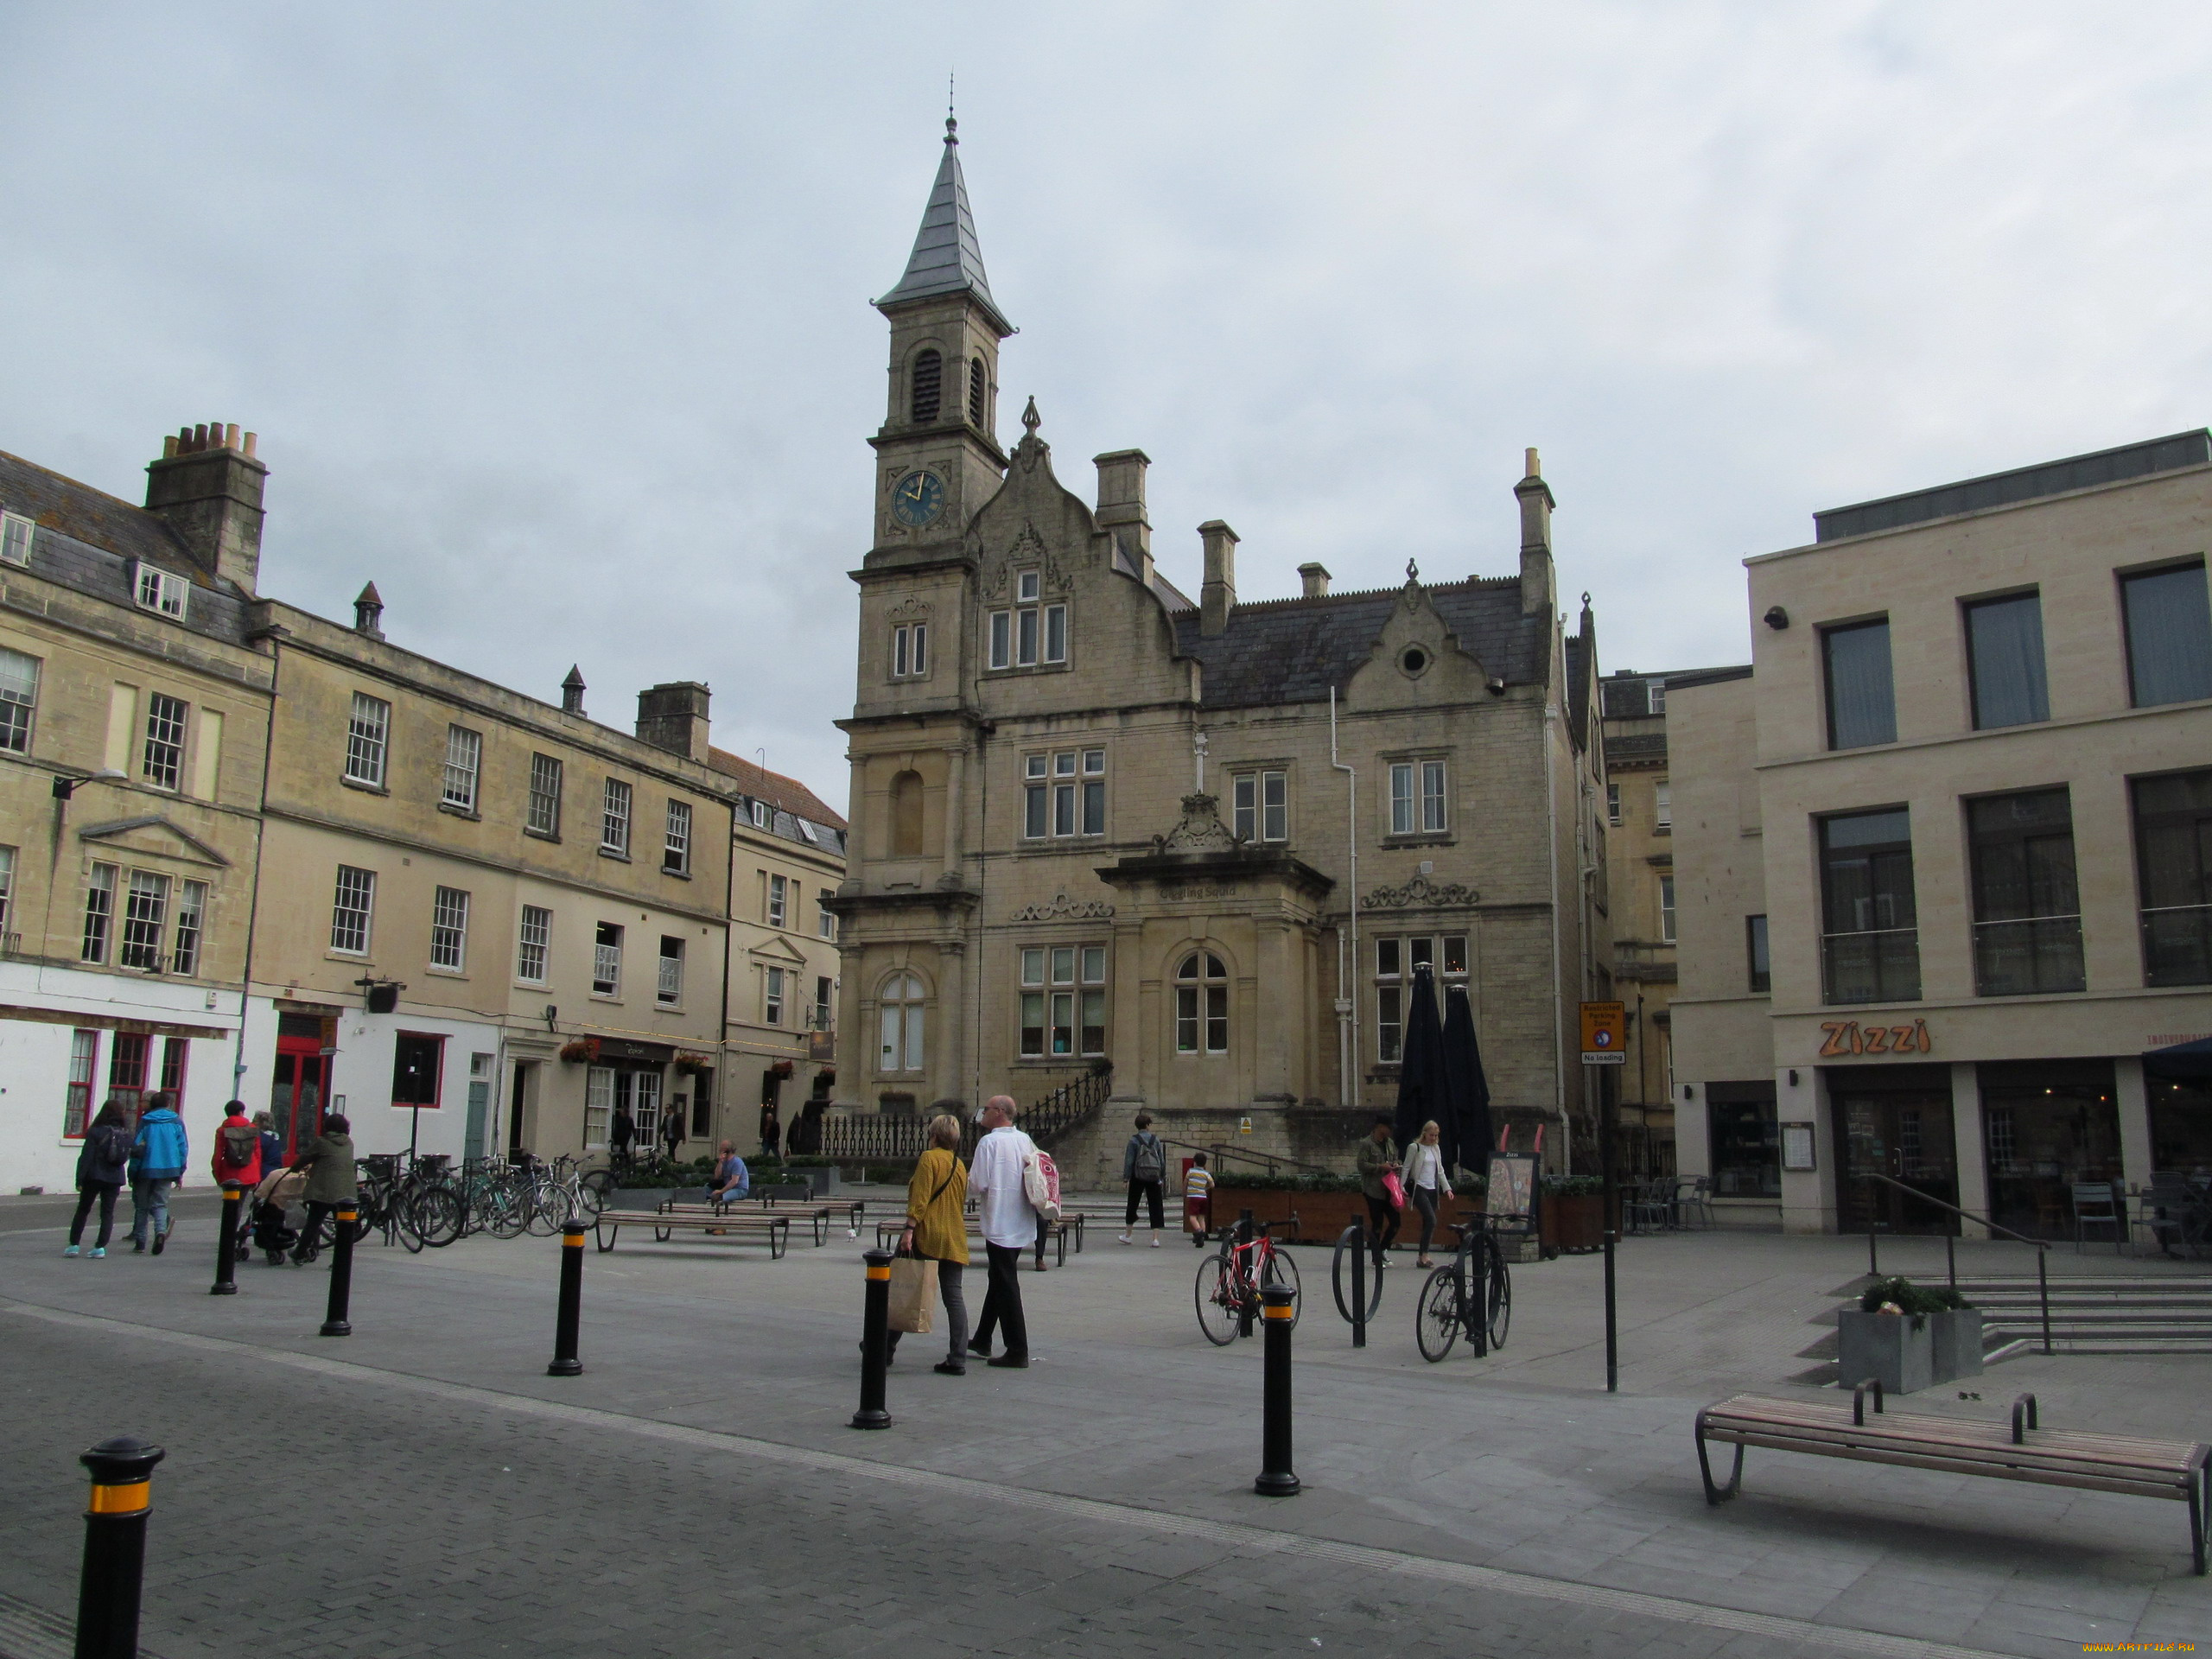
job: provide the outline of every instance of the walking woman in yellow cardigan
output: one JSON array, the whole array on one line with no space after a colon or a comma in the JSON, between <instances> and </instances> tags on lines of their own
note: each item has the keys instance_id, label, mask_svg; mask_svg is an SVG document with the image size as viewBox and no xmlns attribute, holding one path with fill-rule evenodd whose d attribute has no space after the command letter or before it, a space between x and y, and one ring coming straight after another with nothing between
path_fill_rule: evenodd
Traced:
<instances>
[{"instance_id":1,"label":"walking woman in yellow cardigan","mask_svg":"<svg viewBox=\"0 0 2212 1659\"><path fill-rule=\"evenodd\" d=\"M965 1375L969 1327L962 1287L963 1271L969 1260L964 1210L968 1171L957 1154L963 1134L957 1117L942 1114L926 1126L929 1146L918 1160L910 1183L906 1223L900 1249L938 1262L938 1285L945 1314L949 1343L948 1357L933 1369L950 1376ZM901 1332L893 1331L888 1336L894 1352Z\"/></svg>"}]
</instances>

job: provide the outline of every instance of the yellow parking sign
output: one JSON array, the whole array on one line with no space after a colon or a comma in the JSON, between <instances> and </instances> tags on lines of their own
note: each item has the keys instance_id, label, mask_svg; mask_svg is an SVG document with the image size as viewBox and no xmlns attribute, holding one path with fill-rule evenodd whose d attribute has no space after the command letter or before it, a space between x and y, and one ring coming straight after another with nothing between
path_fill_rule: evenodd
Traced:
<instances>
[{"instance_id":1,"label":"yellow parking sign","mask_svg":"<svg viewBox=\"0 0 2212 1659\"><path fill-rule=\"evenodd\" d=\"M1582 1061L1586 1065L1625 1065L1625 1005L1618 1001L1580 1003Z\"/></svg>"}]
</instances>

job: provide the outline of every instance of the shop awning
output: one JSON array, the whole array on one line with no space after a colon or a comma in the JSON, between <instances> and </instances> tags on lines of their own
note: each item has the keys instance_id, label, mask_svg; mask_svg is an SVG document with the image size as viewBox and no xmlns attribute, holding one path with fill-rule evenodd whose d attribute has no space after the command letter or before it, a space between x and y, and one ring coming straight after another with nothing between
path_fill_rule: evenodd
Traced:
<instances>
[{"instance_id":1,"label":"shop awning","mask_svg":"<svg viewBox=\"0 0 2212 1659\"><path fill-rule=\"evenodd\" d=\"M2212 1037L2146 1052L2142 1057L2145 1071L2149 1076L2172 1080L2202 1082L2212 1081Z\"/></svg>"}]
</instances>

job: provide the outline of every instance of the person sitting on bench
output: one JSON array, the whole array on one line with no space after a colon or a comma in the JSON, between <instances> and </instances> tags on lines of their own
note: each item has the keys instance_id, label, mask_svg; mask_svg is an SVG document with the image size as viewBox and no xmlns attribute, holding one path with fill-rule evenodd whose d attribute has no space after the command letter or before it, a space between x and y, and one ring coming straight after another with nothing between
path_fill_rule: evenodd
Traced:
<instances>
[{"instance_id":1,"label":"person sitting on bench","mask_svg":"<svg viewBox=\"0 0 2212 1659\"><path fill-rule=\"evenodd\" d=\"M733 1142L726 1140L720 1144L720 1154L706 1193L709 1203L726 1204L746 1198L749 1193L749 1172L743 1160L735 1153Z\"/></svg>"}]
</instances>

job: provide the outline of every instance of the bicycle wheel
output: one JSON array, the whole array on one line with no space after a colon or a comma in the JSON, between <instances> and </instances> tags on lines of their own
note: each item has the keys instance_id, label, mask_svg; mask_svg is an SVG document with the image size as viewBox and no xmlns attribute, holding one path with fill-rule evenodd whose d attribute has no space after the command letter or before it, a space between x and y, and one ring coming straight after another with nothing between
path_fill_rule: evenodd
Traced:
<instances>
[{"instance_id":1,"label":"bicycle wheel","mask_svg":"<svg viewBox=\"0 0 2212 1659\"><path fill-rule=\"evenodd\" d=\"M1201 1263L1196 1278L1194 1294L1198 1319L1204 1335L1215 1345L1227 1346L1236 1338L1242 1307L1234 1269L1224 1257L1218 1255Z\"/></svg>"},{"instance_id":2,"label":"bicycle wheel","mask_svg":"<svg viewBox=\"0 0 2212 1659\"><path fill-rule=\"evenodd\" d=\"M460 1236L464 1221L463 1206L458 1192L447 1185L429 1186L417 1194L414 1205L415 1224L425 1244L434 1248L443 1248Z\"/></svg>"},{"instance_id":3,"label":"bicycle wheel","mask_svg":"<svg viewBox=\"0 0 2212 1659\"><path fill-rule=\"evenodd\" d=\"M1347 1324L1354 1320L1354 1306L1352 1295L1352 1252L1365 1230L1348 1227L1338 1240L1332 1265L1332 1286L1338 1310ZM1383 1275L1375 1269L1371 1251L1363 1271L1366 1287L1365 1320L1374 1320L1382 1298Z\"/></svg>"},{"instance_id":4,"label":"bicycle wheel","mask_svg":"<svg viewBox=\"0 0 2212 1659\"><path fill-rule=\"evenodd\" d=\"M483 1226L499 1239L511 1239L520 1236L527 1227L528 1218L523 1197L512 1182L500 1181L486 1186Z\"/></svg>"},{"instance_id":5,"label":"bicycle wheel","mask_svg":"<svg viewBox=\"0 0 2212 1659\"><path fill-rule=\"evenodd\" d=\"M550 1236L559 1232L570 1215L570 1196L567 1189L547 1179L540 1179L532 1184L530 1193L529 1213L529 1230L537 1236Z\"/></svg>"},{"instance_id":6,"label":"bicycle wheel","mask_svg":"<svg viewBox=\"0 0 2212 1659\"><path fill-rule=\"evenodd\" d=\"M610 1171L596 1170L581 1178L576 1188L578 1217L588 1223L594 1222L601 1210L609 1205L613 1186L613 1178Z\"/></svg>"},{"instance_id":7,"label":"bicycle wheel","mask_svg":"<svg viewBox=\"0 0 2212 1659\"><path fill-rule=\"evenodd\" d=\"M1423 1358L1431 1363L1440 1363L1448 1356L1461 1332L1463 1319L1456 1269L1449 1265L1437 1268L1428 1275L1419 1297L1416 1313L1416 1342Z\"/></svg>"},{"instance_id":8,"label":"bicycle wheel","mask_svg":"<svg viewBox=\"0 0 2212 1659\"><path fill-rule=\"evenodd\" d=\"M416 1217L416 1205L418 1192L399 1188L393 1191L390 1200L389 1220L400 1242L410 1254L419 1254L424 1247L424 1239Z\"/></svg>"},{"instance_id":9,"label":"bicycle wheel","mask_svg":"<svg viewBox=\"0 0 2212 1659\"><path fill-rule=\"evenodd\" d=\"M1293 1293L1291 1325L1294 1329L1302 1311L1302 1288L1295 1260L1285 1250L1276 1250L1268 1256L1262 1275L1262 1289L1286 1285Z\"/></svg>"},{"instance_id":10,"label":"bicycle wheel","mask_svg":"<svg viewBox=\"0 0 2212 1659\"><path fill-rule=\"evenodd\" d=\"M1493 1245L1490 1281L1491 1315L1489 1324L1489 1345L1493 1351L1504 1346L1510 1319L1511 1291L1510 1270L1507 1262Z\"/></svg>"}]
</instances>

